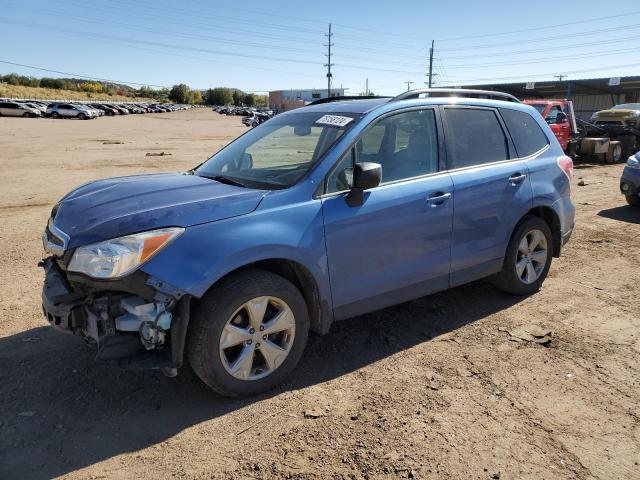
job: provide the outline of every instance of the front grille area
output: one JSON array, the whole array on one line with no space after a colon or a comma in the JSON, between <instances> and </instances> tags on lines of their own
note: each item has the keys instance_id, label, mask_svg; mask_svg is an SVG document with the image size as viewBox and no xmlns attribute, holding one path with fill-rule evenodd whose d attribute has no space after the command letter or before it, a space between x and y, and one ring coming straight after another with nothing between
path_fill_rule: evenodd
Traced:
<instances>
[{"instance_id":1,"label":"front grille area","mask_svg":"<svg viewBox=\"0 0 640 480\"><path fill-rule=\"evenodd\" d=\"M603 126L624 126L623 122L621 121L616 121L610 120L612 121L596 121L596 125Z\"/></svg>"}]
</instances>

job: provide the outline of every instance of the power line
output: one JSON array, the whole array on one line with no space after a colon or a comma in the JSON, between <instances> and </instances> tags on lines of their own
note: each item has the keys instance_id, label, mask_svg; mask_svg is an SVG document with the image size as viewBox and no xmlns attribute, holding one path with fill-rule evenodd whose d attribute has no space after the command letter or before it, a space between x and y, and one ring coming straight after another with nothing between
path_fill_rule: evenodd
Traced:
<instances>
[{"instance_id":1,"label":"power line","mask_svg":"<svg viewBox=\"0 0 640 480\"><path fill-rule=\"evenodd\" d=\"M549 61L566 59L570 60L597 57L602 56L608 56L614 54L619 54L637 51L639 47L632 47L632 48L612 50L600 52L594 52L587 54L575 55L567 55L551 57L535 58L530 58L526 60L511 62L513 61L489 63L451 64L447 65L448 68L455 68L459 69L466 68L477 68L497 66L507 66L527 64L538 63L545 63Z\"/></svg>"},{"instance_id":2,"label":"power line","mask_svg":"<svg viewBox=\"0 0 640 480\"><path fill-rule=\"evenodd\" d=\"M473 39L490 37L508 35L510 34L527 32L539 30L546 30L552 28L562 27L606 20L623 17L626 17L640 14L640 10L627 13L601 17L597 17L588 19L569 22L558 24L541 26L509 31L484 34L439 39L439 42L444 42L468 39Z\"/></svg>"},{"instance_id":3,"label":"power line","mask_svg":"<svg viewBox=\"0 0 640 480\"><path fill-rule=\"evenodd\" d=\"M640 36L632 36L628 37L598 41L575 44L562 45L562 50L565 50L575 48L582 48L590 46L623 42L627 43L631 40L635 40L640 39ZM557 51L559 46L553 45L555 46L535 49L511 51L498 53L493 53L481 54L485 57L492 57L516 55L521 55L527 53L535 53L551 51ZM472 58L477 59L479 54L466 55L447 56L447 60L456 59L461 59Z\"/></svg>"},{"instance_id":4,"label":"power line","mask_svg":"<svg viewBox=\"0 0 640 480\"><path fill-rule=\"evenodd\" d=\"M564 39L562 40L572 37L587 36L599 33L632 29L637 29L640 25L640 24L629 25L581 32L572 34L566 34L519 41L510 41L508 45L524 44L541 42L553 40ZM500 43L496 43L480 45L473 45L469 46L439 49L439 51L449 51L472 50L504 46L504 41Z\"/></svg>"},{"instance_id":5,"label":"power line","mask_svg":"<svg viewBox=\"0 0 640 480\"><path fill-rule=\"evenodd\" d=\"M73 73L64 72L45 68L17 63L4 60L0 60L0 63L43 71L64 75L66 75L72 78L82 78L92 80L100 81L108 83L121 84L135 85L140 86L146 86L160 88L170 88L162 85L155 85L147 83L134 82L117 80L113 80L97 77L95 77Z\"/></svg>"},{"instance_id":6,"label":"power line","mask_svg":"<svg viewBox=\"0 0 640 480\"><path fill-rule=\"evenodd\" d=\"M492 82L496 80L509 80L525 78L537 78L546 76L549 77L556 75L558 72L551 72L547 73L523 74L515 76L495 77L480 78L463 80L455 79L451 81L458 84L467 84L471 82L478 82L483 81ZM621 69L635 67L639 67L640 63L633 63L635 64L614 65L596 68L570 71L565 71L565 75L571 75L581 73Z\"/></svg>"}]
</instances>

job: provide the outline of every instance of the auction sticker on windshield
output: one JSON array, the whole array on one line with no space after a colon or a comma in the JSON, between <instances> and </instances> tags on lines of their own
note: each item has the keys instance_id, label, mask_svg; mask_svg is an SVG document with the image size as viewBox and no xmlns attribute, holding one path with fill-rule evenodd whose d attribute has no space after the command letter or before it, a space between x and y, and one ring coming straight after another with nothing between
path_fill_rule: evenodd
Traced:
<instances>
[{"instance_id":1,"label":"auction sticker on windshield","mask_svg":"<svg viewBox=\"0 0 640 480\"><path fill-rule=\"evenodd\" d=\"M316 124L332 126L343 127L350 123L354 119L350 117L331 115L324 115L315 122Z\"/></svg>"}]
</instances>

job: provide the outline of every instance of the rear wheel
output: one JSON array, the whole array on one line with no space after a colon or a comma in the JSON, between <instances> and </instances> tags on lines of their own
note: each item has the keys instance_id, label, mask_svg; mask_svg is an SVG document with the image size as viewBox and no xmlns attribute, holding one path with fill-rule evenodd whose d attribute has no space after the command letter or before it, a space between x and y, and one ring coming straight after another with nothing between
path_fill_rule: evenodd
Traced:
<instances>
[{"instance_id":1,"label":"rear wheel","mask_svg":"<svg viewBox=\"0 0 640 480\"><path fill-rule=\"evenodd\" d=\"M58 112L55 112L55 111L50 114L50 117L55 119L59 118L59 116Z\"/></svg>"},{"instance_id":2,"label":"rear wheel","mask_svg":"<svg viewBox=\"0 0 640 480\"><path fill-rule=\"evenodd\" d=\"M532 216L526 216L514 232L507 248L502 271L497 274L494 281L497 287L509 293L517 295L525 295L533 293L539 290L548 273L552 258L552 250L553 240L551 230L545 221L538 217Z\"/></svg>"},{"instance_id":3,"label":"rear wheel","mask_svg":"<svg viewBox=\"0 0 640 480\"><path fill-rule=\"evenodd\" d=\"M256 269L243 271L233 274L211 289L194 309L190 323L187 350L189 361L194 371L207 385L220 394L231 397L252 395L271 389L283 381L297 365L306 344L309 327L309 319L305 301L298 289L286 279L272 273Z\"/></svg>"},{"instance_id":4,"label":"rear wheel","mask_svg":"<svg viewBox=\"0 0 640 480\"><path fill-rule=\"evenodd\" d=\"M640 204L640 198L636 195L626 195L625 197L628 204L632 206L639 206Z\"/></svg>"},{"instance_id":5,"label":"rear wheel","mask_svg":"<svg viewBox=\"0 0 640 480\"><path fill-rule=\"evenodd\" d=\"M623 158L623 149L622 144L618 141L611 141L609 145L608 151L604 155L604 159L606 163L611 164L615 164L620 162Z\"/></svg>"},{"instance_id":6,"label":"rear wheel","mask_svg":"<svg viewBox=\"0 0 640 480\"><path fill-rule=\"evenodd\" d=\"M34 115L33 114L29 112L24 112L22 116L25 118L30 118Z\"/></svg>"}]
</instances>

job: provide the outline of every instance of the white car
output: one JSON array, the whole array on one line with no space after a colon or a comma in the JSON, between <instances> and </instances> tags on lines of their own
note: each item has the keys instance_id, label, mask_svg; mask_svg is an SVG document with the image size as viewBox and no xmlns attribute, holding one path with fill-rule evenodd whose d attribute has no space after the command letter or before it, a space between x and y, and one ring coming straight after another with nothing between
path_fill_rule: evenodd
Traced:
<instances>
[{"instance_id":1,"label":"white car","mask_svg":"<svg viewBox=\"0 0 640 480\"><path fill-rule=\"evenodd\" d=\"M93 118L97 118L98 115L92 110L78 104L62 103L58 103L56 104L52 104L47 107L46 115L52 118L77 118L83 120Z\"/></svg>"},{"instance_id":2,"label":"white car","mask_svg":"<svg viewBox=\"0 0 640 480\"><path fill-rule=\"evenodd\" d=\"M33 117L41 117L42 113L39 109L31 107L25 104L13 101L0 101L0 116Z\"/></svg>"}]
</instances>

